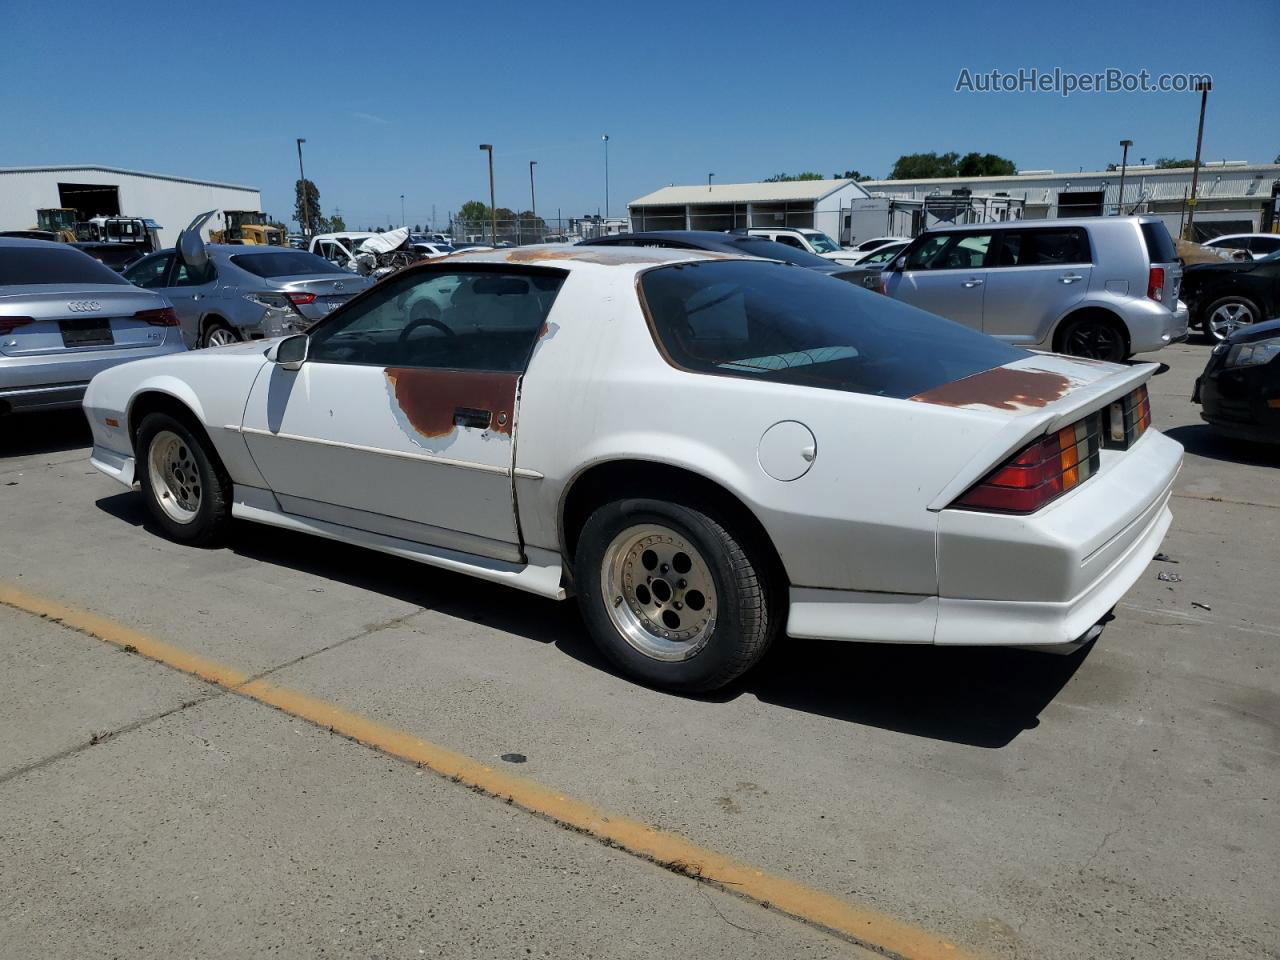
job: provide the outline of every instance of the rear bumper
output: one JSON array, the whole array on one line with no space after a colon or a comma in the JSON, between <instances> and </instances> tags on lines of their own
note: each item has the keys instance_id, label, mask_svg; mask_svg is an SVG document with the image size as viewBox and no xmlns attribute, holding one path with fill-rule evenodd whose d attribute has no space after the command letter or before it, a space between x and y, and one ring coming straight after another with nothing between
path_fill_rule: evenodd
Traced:
<instances>
[{"instance_id":1,"label":"rear bumper","mask_svg":"<svg viewBox=\"0 0 1280 960\"><path fill-rule=\"evenodd\" d=\"M0 412L38 411L74 407L80 404L89 381L99 372L130 361L182 352L186 349L176 331L162 343L145 347L79 351L28 356L0 356Z\"/></svg>"},{"instance_id":2,"label":"rear bumper","mask_svg":"<svg viewBox=\"0 0 1280 960\"><path fill-rule=\"evenodd\" d=\"M1180 314L1159 302L1131 296L1122 304L1121 311L1130 337L1130 349L1132 353L1144 353L1158 350L1172 343L1186 339L1189 315L1185 311Z\"/></svg>"},{"instance_id":3,"label":"rear bumper","mask_svg":"<svg viewBox=\"0 0 1280 960\"><path fill-rule=\"evenodd\" d=\"M0 387L0 414L47 411L79 407L88 384L86 381L78 383L64 383L48 385L37 385L9 388Z\"/></svg>"}]
</instances>

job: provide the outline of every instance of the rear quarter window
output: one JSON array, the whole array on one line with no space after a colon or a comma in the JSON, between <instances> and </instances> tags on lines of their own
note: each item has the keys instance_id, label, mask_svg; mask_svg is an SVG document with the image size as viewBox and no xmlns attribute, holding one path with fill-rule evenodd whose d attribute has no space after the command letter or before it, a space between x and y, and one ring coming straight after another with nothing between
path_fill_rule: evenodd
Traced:
<instances>
[{"instance_id":1,"label":"rear quarter window","mask_svg":"<svg viewBox=\"0 0 1280 960\"><path fill-rule=\"evenodd\" d=\"M1026 352L922 310L807 269L762 261L704 261L650 269L641 276L640 289L655 338L672 365L689 371L905 399L959 379L1026 357Z\"/></svg>"},{"instance_id":2,"label":"rear quarter window","mask_svg":"<svg viewBox=\"0 0 1280 960\"><path fill-rule=\"evenodd\" d=\"M1163 222L1145 222L1140 224L1141 230L1148 254L1148 258L1151 263L1167 263L1174 262L1177 258L1176 248Z\"/></svg>"}]
</instances>

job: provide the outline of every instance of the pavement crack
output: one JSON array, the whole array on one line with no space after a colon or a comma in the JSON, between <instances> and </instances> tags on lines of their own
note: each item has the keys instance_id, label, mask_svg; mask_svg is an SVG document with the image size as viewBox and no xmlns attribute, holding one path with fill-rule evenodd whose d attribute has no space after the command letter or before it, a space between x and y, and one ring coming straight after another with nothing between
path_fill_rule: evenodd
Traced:
<instances>
[{"instance_id":1,"label":"pavement crack","mask_svg":"<svg viewBox=\"0 0 1280 960\"><path fill-rule=\"evenodd\" d=\"M1203 502L1221 503L1233 505L1238 505L1271 509L1280 509L1280 505L1212 496L1206 496L1184 493L1174 493L1173 498L1196 500Z\"/></svg>"}]
</instances>

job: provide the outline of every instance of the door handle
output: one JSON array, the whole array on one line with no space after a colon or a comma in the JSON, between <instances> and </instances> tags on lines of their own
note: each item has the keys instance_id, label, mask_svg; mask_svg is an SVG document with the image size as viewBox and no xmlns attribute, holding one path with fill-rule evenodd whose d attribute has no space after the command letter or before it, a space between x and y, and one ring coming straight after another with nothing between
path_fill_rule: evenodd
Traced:
<instances>
[{"instance_id":1,"label":"door handle","mask_svg":"<svg viewBox=\"0 0 1280 960\"><path fill-rule=\"evenodd\" d=\"M981 285L984 281L979 278L971 278L963 283L964 288L972 288Z\"/></svg>"},{"instance_id":2,"label":"door handle","mask_svg":"<svg viewBox=\"0 0 1280 960\"><path fill-rule=\"evenodd\" d=\"M489 428L492 418L491 411L472 408L459 407L455 409L453 420L454 425L458 426L485 429Z\"/></svg>"},{"instance_id":3,"label":"door handle","mask_svg":"<svg viewBox=\"0 0 1280 960\"><path fill-rule=\"evenodd\" d=\"M1080 275L1072 274L1067 274L1059 278L1061 283L1070 284L1084 279Z\"/></svg>"}]
</instances>

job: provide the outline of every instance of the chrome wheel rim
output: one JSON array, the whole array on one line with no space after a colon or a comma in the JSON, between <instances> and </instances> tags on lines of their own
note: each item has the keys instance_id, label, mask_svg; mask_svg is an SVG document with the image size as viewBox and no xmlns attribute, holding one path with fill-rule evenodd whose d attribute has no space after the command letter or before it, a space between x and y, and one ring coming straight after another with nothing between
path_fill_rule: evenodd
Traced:
<instances>
[{"instance_id":1,"label":"chrome wheel rim","mask_svg":"<svg viewBox=\"0 0 1280 960\"><path fill-rule=\"evenodd\" d=\"M1225 340L1240 328L1252 324L1254 319L1251 311L1242 303L1234 302L1223 304L1213 311L1209 318L1210 333L1217 339Z\"/></svg>"},{"instance_id":2,"label":"chrome wheel rim","mask_svg":"<svg viewBox=\"0 0 1280 960\"><path fill-rule=\"evenodd\" d=\"M192 451L184 439L170 431L160 431L152 440L148 456L148 473L153 495L161 508L169 518L180 524L188 524L194 521L200 507L203 492L199 470Z\"/></svg>"},{"instance_id":3,"label":"chrome wheel rim","mask_svg":"<svg viewBox=\"0 0 1280 960\"><path fill-rule=\"evenodd\" d=\"M213 347L229 345L238 342L234 333L229 329L220 326L212 329L206 334L206 346Z\"/></svg>"},{"instance_id":4,"label":"chrome wheel rim","mask_svg":"<svg viewBox=\"0 0 1280 960\"><path fill-rule=\"evenodd\" d=\"M605 550L601 572L604 603L615 628L631 647L649 658L662 661L681 661L695 656L709 641L716 625L717 594L709 565L698 550L676 531L656 523L632 526L619 533Z\"/></svg>"}]
</instances>

